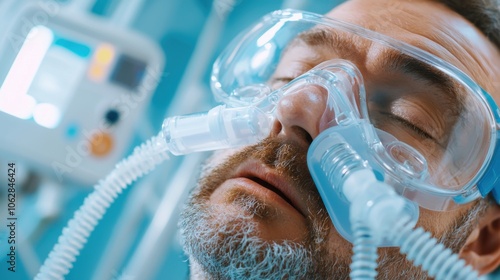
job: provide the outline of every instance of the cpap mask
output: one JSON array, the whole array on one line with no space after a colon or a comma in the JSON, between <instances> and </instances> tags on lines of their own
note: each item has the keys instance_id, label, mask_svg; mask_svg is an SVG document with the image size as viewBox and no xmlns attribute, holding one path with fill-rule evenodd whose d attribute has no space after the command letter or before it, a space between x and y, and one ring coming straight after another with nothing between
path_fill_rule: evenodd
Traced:
<instances>
[{"instance_id":1,"label":"cpap mask","mask_svg":"<svg viewBox=\"0 0 500 280\"><path fill-rule=\"evenodd\" d=\"M212 92L222 104L206 113L167 118L159 134L135 150L133 155L121 162L113 173L101 181L71 221L39 274L39 279L51 279L45 275L67 272L74 258L97 222L121 190L171 156L253 144L268 136L275 118L278 104L290 96L304 94L324 97L326 101L318 126L319 133L310 146L307 157L310 172L337 231L354 245L351 279L370 279L376 276L376 247L396 246L412 260L437 279L448 277L455 279L477 278L477 274L421 229L414 230L420 207L435 211L449 211L490 194L500 204L500 111L491 97L465 74L452 65L429 53L397 40L358 26L306 12L283 10L266 15L259 23L236 38L215 62L211 79ZM312 62L319 51L330 59L313 65L304 65L303 61Z\"/></svg>"},{"instance_id":2,"label":"cpap mask","mask_svg":"<svg viewBox=\"0 0 500 280\"><path fill-rule=\"evenodd\" d=\"M351 169L350 157L360 157L362 165L371 168L378 180L385 182L406 199L405 211L416 221L418 214L418 206L435 211L452 210L491 193L500 204L500 131L500 113L493 99L464 73L437 57L405 43L358 26L309 13L288 11L280 11L267 16L253 28L240 36L215 63L212 79L212 87L217 99L232 107L252 106L272 115L276 105L283 96L315 91L328 97L319 125L320 134L310 146L307 159L310 171L336 228L342 236L352 242L353 236L349 219L349 202L341 188L341 181ZM317 53L332 58L302 74ZM355 155L341 153L347 146ZM380 61L379 57L389 57L392 61ZM375 70L367 69L370 64L377 65ZM393 245L390 240L385 240L384 245ZM336 169L344 169L336 171L341 175L332 175ZM369 49L370 54L359 51Z\"/></svg>"}]
</instances>

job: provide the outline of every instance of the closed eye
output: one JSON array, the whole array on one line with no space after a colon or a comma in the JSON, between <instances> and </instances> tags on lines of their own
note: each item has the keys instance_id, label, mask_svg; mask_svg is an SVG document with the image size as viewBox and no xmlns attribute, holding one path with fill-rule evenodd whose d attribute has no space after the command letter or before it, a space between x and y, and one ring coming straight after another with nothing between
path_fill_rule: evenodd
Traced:
<instances>
[{"instance_id":1,"label":"closed eye","mask_svg":"<svg viewBox=\"0 0 500 280\"><path fill-rule=\"evenodd\" d=\"M410 129L416 133L420 136L427 139L431 139L437 143L439 142L429 133L407 120L403 118L393 114L389 113L381 112L381 114L393 120L398 122L404 126Z\"/></svg>"}]
</instances>

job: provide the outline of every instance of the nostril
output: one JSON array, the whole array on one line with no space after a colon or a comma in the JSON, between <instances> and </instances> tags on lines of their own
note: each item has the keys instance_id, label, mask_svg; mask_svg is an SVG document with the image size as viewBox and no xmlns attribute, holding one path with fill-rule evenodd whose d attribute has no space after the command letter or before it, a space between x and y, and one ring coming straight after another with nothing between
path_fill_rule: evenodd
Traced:
<instances>
[{"instance_id":1,"label":"nostril","mask_svg":"<svg viewBox=\"0 0 500 280\"><path fill-rule=\"evenodd\" d=\"M282 123L276 120L275 120L272 127L270 134L270 136L276 136L280 133L283 128Z\"/></svg>"},{"instance_id":2,"label":"nostril","mask_svg":"<svg viewBox=\"0 0 500 280\"><path fill-rule=\"evenodd\" d=\"M305 144L309 146L312 142L313 141L313 137L309 134L307 130L300 126L293 126L287 127L283 126L281 132L282 135L289 139L292 139L301 144Z\"/></svg>"},{"instance_id":3,"label":"nostril","mask_svg":"<svg viewBox=\"0 0 500 280\"><path fill-rule=\"evenodd\" d=\"M276 137L280 135L287 137L290 137L299 140L304 143L308 145L310 145L311 144L313 140L313 136L306 130L300 126L299 125L295 125L288 127L284 126L281 122L277 121L275 121L272 128L270 135L272 137Z\"/></svg>"},{"instance_id":4,"label":"nostril","mask_svg":"<svg viewBox=\"0 0 500 280\"><path fill-rule=\"evenodd\" d=\"M306 143L310 145L312 143L313 139L313 137L303 128L299 126L294 126L290 129L292 129L294 134L295 134L301 139L305 140Z\"/></svg>"}]
</instances>

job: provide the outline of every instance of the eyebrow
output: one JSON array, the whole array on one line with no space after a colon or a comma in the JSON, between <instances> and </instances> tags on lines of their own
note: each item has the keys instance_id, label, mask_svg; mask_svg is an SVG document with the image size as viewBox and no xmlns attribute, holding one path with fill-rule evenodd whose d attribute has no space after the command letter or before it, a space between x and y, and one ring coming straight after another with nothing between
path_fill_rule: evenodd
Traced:
<instances>
[{"instance_id":1,"label":"eyebrow","mask_svg":"<svg viewBox=\"0 0 500 280\"><path fill-rule=\"evenodd\" d=\"M387 56L384 62L384 67L398 71L400 71L427 82L432 85L436 86L441 89L449 105L453 106L453 112L457 113L461 110L463 103L455 83L452 78L445 73L426 63L408 55L397 51L398 50L389 50Z\"/></svg>"},{"instance_id":2,"label":"eyebrow","mask_svg":"<svg viewBox=\"0 0 500 280\"><path fill-rule=\"evenodd\" d=\"M459 114L463 107L463 99L460 95L455 83L452 78L445 73L434 67L409 55L390 48L386 47L382 64L383 69L389 69L407 74L415 78L420 79L428 83L441 89L447 103L451 108L454 115ZM355 45L355 39L351 36L341 36L339 33L332 30L320 28L314 28L301 33L295 39L311 47L326 47L333 50L341 50L350 45ZM369 40L363 38L361 40Z\"/></svg>"},{"instance_id":3,"label":"eyebrow","mask_svg":"<svg viewBox=\"0 0 500 280\"><path fill-rule=\"evenodd\" d=\"M353 41L352 38L341 38L339 33L324 29L320 28L314 28L300 33L296 38L297 41L302 42L309 46L314 47L328 47L333 49L337 49L344 46L348 43Z\"/></svg>"}]
</instances>

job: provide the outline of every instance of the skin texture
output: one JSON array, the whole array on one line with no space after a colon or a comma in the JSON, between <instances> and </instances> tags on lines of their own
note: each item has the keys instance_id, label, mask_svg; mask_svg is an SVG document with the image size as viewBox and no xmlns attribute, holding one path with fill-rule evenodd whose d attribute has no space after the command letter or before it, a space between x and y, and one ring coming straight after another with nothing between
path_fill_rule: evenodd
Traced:
<instances>
[{"instance_id":1,"label":"skin texture","mask_svg":"<svg viewBox=\"0 0 500 280\"><path fill-rule=\"evenodd\" d=\"M202 243L216 235L215 243L233 242L235 247L223 247L221 255L237 250L239 240L231 238L243 231L248 233L244 238L258 238L259 242L266 244L296 244L302 245L313 254L309 255L311 275L316 279L328 278L341 279L347 276L352 246L340 236L331 223L306 167L305 155L311 142L320 132L321 114L325 106L324 94L319 90L312 90L306 94L292 94L282 99L278 105L277 117L270 136L265 142L242 150L219 152L210 160L203 173L203 177L193 195L181 222L181 226L191 263L192 279L214 278L219 279L229 277L226 272L217 275L217 265L211 268L203 264L214 259L202 259L203 249L190 248L190 243ZM491 94L500 105L500 85L495 77L500 77L500 51L478 30L469 22L441 4L431 1L387 1L355 0L347 2L331 11L328 16L356 24L406 42L429 52L453 64L466 73ZM491 206L486 210L486 202L479 205L472 203L456 210L447 212L437 212L421 209L419 224L457 252L483 274L492 271L500 263L500 225L500 211L498 206ZM319 63L333 57L328 48L297 44L289 58L284 58L275 74L281 77L292 78L310 69ZM362 72L368 86L373 83L391 78L377 75L379 64L373 62L389 59L368 45L358 44L356 55L351 55ZM421 277L418 270L412 270L395 249L380 249L379 253L384 261L380 264L381 278ZM249 174L248 170L255 170L269 181L284 185L286 196L291 198L293 207L269 189L260 187L254 181L243 178L253 178L257 174ZM268 271L284 270L289 263L281 261ZM210 232L204 235L207 227L216 228L216 234ZM258 262L266 258L253 251ZM433 104L419 104L425 109ZM299 272L290 269L289 276ZM302 279L313 279L306 276Z\"/></svg>"}]
</instances>

